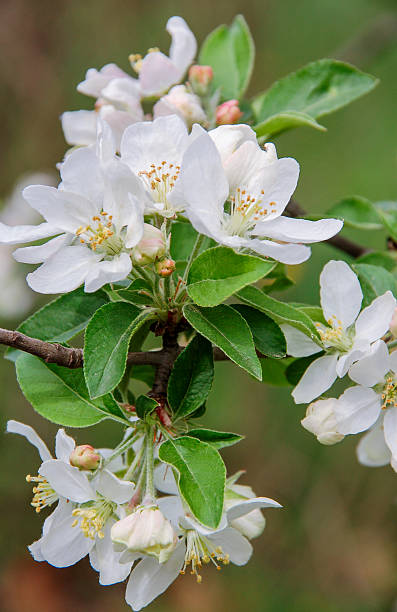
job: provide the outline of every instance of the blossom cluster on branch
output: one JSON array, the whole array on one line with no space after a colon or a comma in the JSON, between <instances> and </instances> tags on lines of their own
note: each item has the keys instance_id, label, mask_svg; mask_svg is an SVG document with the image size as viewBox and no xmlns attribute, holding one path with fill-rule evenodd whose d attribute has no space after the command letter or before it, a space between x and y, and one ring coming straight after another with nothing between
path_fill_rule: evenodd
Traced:
<instances>
[{"instance_id":1,"label":"blossom cluster on branch","mask_svg":"<svg viewBox=\"0 0 397 612\"><path fill-rule=\"evenodd\" d=\"M389 252L374 253L337 235L345 224L364 229L383 228L393 240L397 205L354 198L343 200L321 218L303 219L299 206L291 201L299 176L299 163L292 157L278 158L273 139L283 131L301 126L324 130L317 120L373 89L376 79L341 61L318 60L286 77L252 99L245 98L254 60L254 44L246 21L239 15L230 26L220 26L205 39L195 64L198 43L182 17L172 17L166 25L172 41L168 56L156 48L129 58L135 77L113 64L89 70L77 90L95 99L94 110L66 111L61 118L66 141L71 147L57 166L61 177L58 186L28 185L22 195L39 223L12 225L0 222L0 245L19 245L12 255L19 263L40 265L26 275L28 286L37 293L60 295L25 320L16 331L0 329L0 343L8 346L6 357L14 362L21 391L40 415L64 427L87 427L109 418L121 426L120 443L114 448L95 449L89 444L79 445L61 428L55 438L55 459L32 427L12 419L6 431L25 437L38 451L41 459L36 475L26 477L33 486L33 506L38 513L52 509L44 520L41 537L28 547L34 559L60 567L70 566L87 555L103 586L127 580L126 601L136 611L148 605L180 575L189 571L201 583L203 566L246 565L252 554L251 540L260 536L265 528L264 509L281 507L274 499L256 495L250 486L238 483L243 471L229 476L219 450L242 441L241 434L207 429L201 425L214 377L214 361L228 359L256 379L267 381L267 370L277 366L296 403L311 403L301 424L325 444L340 442L344 436L369 430L358 446L359 461L372 467L389 463L397 470L397 363L393 353L397 288L394 257ZM304 263L311 256L311 245L325 241L358 258L353 265L331 259L320 275L320 307L276 299L272 294L292 286L287 267ZM356 382L337 399L325 395L338 377ZM69 342L84 331L84 349L76 348ZM135 380L147 384L147 393L134 395ZM146 339L162 340L156 349L146 350Z\"/></svg>"}]
</instances>

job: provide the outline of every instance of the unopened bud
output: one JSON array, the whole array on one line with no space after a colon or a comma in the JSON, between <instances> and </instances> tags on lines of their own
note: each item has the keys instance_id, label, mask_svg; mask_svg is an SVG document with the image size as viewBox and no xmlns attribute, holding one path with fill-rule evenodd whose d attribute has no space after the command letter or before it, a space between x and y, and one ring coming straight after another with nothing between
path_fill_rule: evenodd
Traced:
<instances>
[{"instance_id":1,"label":"unopened bud","mask_svg":"<svg viewBox=\"0 0 397 612\"><path fill-rule=\"evenodd\" d=\"M165 259L156 263L156 270L159 275L164 278L169 276L174 272L175 268L175 261L171 259Z\"/></svg>"},{"instance_id":2,"label":"unopened bud","mask_svg":"<svg viewBox=\"0 0 397 612\"><path fill-rule=\"evenodd\" d=\"M190 67L188 75L192 88L196 94L202 96L206 94L213 79L213 70L211 66L198 65L194 65Z\"/></svg>"},{"instance_id":3,"label":"unopened bud","mask_svg":"<svg viewBox=\"0 0 397 612\"><path fill-rule=\"evenodd\" d=\"M129 551L140 553L157 558L160 564L166 562L170 557L177 543L177 536L169 520L168 521L156 505L148 506L141 505L137 507L133 513L120 520L114 524L111 530L111 539L115 543L124 545Z\"/></svg>"},{"instance_id":4,"label":"unopened bud","mask_svg":"<svg viewBox=\"0 0 397 612\"><path fill-rule=\"evenodd\" d=\"M145 223L142 239L140 241L132 251L132 260L137 265L143 266L153 262L164 255L166 246L164 236L162 231L152 225Z\"/></svg>"},{"instance_id":5,"label":"unopened bud","mask_svg":"<svg viewBox=\"0 0 397 612\"><path fill-rule=\"evenodd\" d=\"M332 445L341 441L345 436L337 431L337 423L334 411L337 400L333 398L322 400L318 400L310 404L307 409L305 418L301 422L302 426L310 432L314 434L319 442L325 445Z\"/></svg>"},{"instance_id":6,"label":"unopened bud","mask_svg":"<svg viewBox=\"0 0 397 612\"><path fill-rule=\"evenodd\" d=\"M96 469L99 465L101 458L100 456L91 445L85 444L87 445L82 445L76 446L70 456L70 462L72 466L77 467L81 469L92 470Z\"/></svg>"},{"instance_id":7,"label":"unopened bud","mask_svg":"<svg viewBox=\"0 0 397 612\"><path fill-rule=\"evenodd\" d=\"M389 327L391 333L394 338L397 338L397 307L395 310L391 321Z\"/></svg>"},{"instance_id":8,"label":"unopened bud","mask_svg":"<svg viewBox=\"0 0 397 612\"><path fill-rule=\"evenodd\" d=\"M216 112L216 121L217 125L235 124L239 121L243 114L239 107L239 103L237 99L233 99L223 103L217 107Z\"/></svg>"}]
</instances>

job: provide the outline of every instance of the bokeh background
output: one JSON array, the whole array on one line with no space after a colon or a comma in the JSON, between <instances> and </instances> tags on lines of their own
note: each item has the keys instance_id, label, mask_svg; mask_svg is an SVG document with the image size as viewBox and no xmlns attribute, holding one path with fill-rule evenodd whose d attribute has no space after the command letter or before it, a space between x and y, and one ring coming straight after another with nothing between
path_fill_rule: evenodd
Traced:
<instances>
[{"instance_id":1,"label":"bokeh background","mask_svg":"<svg viewBox=\"0 0 397 612\"><path fill-rule=\"evenodd\" d=\"M0 196L4 202L18 180L28 172L52 171L66 149L58 119L62 111L89 107L92 102L74 90L88 68L114 61L128 71L128 55L156 45L167 51L169 42L164 26L169 16L176 14L185 17L200 42L217 24L230 22L235 14L242 12L251 27L258 51L250 94L266 88L277 78L320 57L345 57L382 80L375 92L324 120L329 132L325 134L304 129L281 136L277 142L279 154L295 156L301 164L301 178L296 195L299 202L312 213L322 212L343 196L358 194L375 201L396 198L396 74L397 64L396 5L394 0L205 0L155 0L145 3L135 0L2 0L0 4L0 102L1 106L0 171ZM263 537L256 541L253 560L243 568L227 567L223 572L206 571L201 586L186 575L151 607L158 612L228 611L233 612L392 612L397 610L397 476L390 468L370 469L358 465L355 456L356 437L334 447L323 447L299 425L305 408L293 405L288 388L276 388L255 382L231 365L221 363L203 424L246 434L247 439L223 453L231 472L240 468L248 471L242 482L251 483L257 493L278 499L286 509L268 512L268 524ZM31 488L25 481L25 474L34 473L39 462L35 451L22 438L0 435L0 611L5 612L122 612L128 609L124 601L124 585L102 588L87 561L65 570L33 562L25 546L39 536L43 519L30 509ZM50 445L56 428L36 415L17 389L12 363L0 362L1 413L0 430L10 417L32 424ZM312 261L291 272L301 285L288 294L295 299L313 303L318 301L318 273L327 258L341 256L326 246L314 246ZM80 441L99 446L113 444L119 435L118 427L105 423L90 430L70 432ZM384 238L381 233L356 234L355 238L380 246ZM17 326L17 317L0 320L5 327ZM7 286L1 286L2 299L7 295ZM15 314L20 301L15 297Z\"/></svg>"}]
</instances>

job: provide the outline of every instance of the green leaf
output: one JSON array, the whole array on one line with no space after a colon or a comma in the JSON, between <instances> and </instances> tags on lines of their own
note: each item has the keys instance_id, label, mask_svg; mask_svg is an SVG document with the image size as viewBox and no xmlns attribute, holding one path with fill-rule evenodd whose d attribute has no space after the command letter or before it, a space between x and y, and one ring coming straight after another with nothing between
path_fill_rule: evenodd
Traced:
<instances>
[{"instance_id":1,"label":"green leaf","mask_svg":"<svg viewBox=\"0 0 397 612\"><path fill-rule=\"evenodd\" d=\"M130 377L131 379L138 380L145 383L150 387L152 387L154 382L155 372L155 367L151 365L134 365L131 370Z\"/></svg>"},{"instance_id":2,"label":"green leaf","mask_svg":"<svg viewBox=\"0 0 397 612\"><path fill-rule=\"evenodd\" d=\"M307 315L312 321L317 322L324 323L322 324L327 325L327 322L325 320L322 308L317 306L305 305L300 305L295 307L299 310Z\"/></svg>"},{"instance_id":3,"label":"green leaf","mask_svg":"<svg viewBox=\"0 0 397 612\"><path fill-rule=\"evenodd\" d=\"M343 219L345 226L349 226L353 228L365 230L375 230L383 228L379 218L379 217L372 203L368 200L359 196L353 196L348 198L344 198L334 205L327 212L327 216Z\"/></svg>"},{"instance_id":4,"label":"green leaf","mask_svg":"<svg viewBox=\"0 0 397 612\"><path fill-rule=\"evenodd\" d=\"M188 294L194 302L201 306L213 306L217 305L245 286L255 282L270 273L277 266L276 262L269 262L257 257L235 253L232 249L222 246L218 246L207 250L195 259L190 269L188 279Z\"/></svg>"},{"instance_id":5,"label":"green leaf","mask_svg":"<svg viewBox=\"0 0 397 612\"><path fill-rule=\"evenodd\" d=\"M214 78L213 82L214 88L221 88L222 99L240 98L244 93L248 85L253 68L255 53L254 43L248 26L243 16L238 14L229 27L225 25L221 25L208 35L202 46L199 57L199 63L203 65L211 65L214 71Z\"/></svg>"},{"instance_id":6,"label":"green leaf","mask_svg":"<svg viewBox=\"0 0 397 612\"><path fill-rule=\"evenodd\" d=\"M257 122L261 124L279 114L287 112L301 113L315 119L335 111L367 93L377 85L378 81L375 77L362 72L353 66L342 62L330 59L323 59L311 63L278 81L268 90L255 98L252 103L252 108Z\"/></svg>"},{"instance_id":7,"label":"green leaf","mask_svg":"<svg viewBox=\"0 0 397 612\"><path fill-rule=\"evenodd\" d=\"M397 296L397 282L394 276L385 269L373 265L365 264L353 264L352 269L356 272L364 295L362 307L366 307L377 297L384 294L386 291L390 290L394 296Z\"/></svg>"},{"instance_id":8,"label":"green leaf","mask_svg":"<svg viewBox=\"0 0 397 612\"><path fill-rule=\"evenodd\" d=\"M389 201L385 201L383 202L378 202L374 204L375 208L378 213L381 220L384 226L394 241L397 242L397 202Z\"/></svg>"},{"instance_id":9,"label":"green leaf","mask_svg":"<svg viewBox=\"0 0 397 612\"><path fill-rule=\"evenodd\" d=\"M179 418L186 417L193 413L205 403L211 389L214 375L213 353L211 343L205 338L197 334L180 354L176 360L169 379L168 388L168 400L174 414L174 420Z\"/></svg>"},{"instance_id":10,"label":"green leaf","mask_svg":"<svg viewBox=\"0 0 397 612\"><path fill-rule=\"evenodd\" d=\"M392 256L385 252L380 251L376 251L365 254L356 259L356 263L372 265L382 267L391 272L396 268L397 262Z\"/></svg>"},{"instance_id":11,"label":"green leaf","mask_svg":"<svg viewBox=\"0 0 397 612\"><path fill-rule=\"evenodd\" d=\"M287 380L289 384L296 386L306 370L312 362L320 357L324 354L323 352L312 355L295 359L289 364L285 371L285 375Z\"/></svg>"},{"instance_id":12,"label":"green leaf","mask_svg":"<svg viewBox=\"0 0 397 612\"><path fill-rule=\"evenodd\" d=\"M47 363L29 354L23 354L17 360L16 364L17 378L22 391L26 398L38 413L49 420L60 425L72 427L83 427L95 424L108 417L124 424L128 424L111 395L104 396L96 400L90 399L83 375L82 369L70 369Z\"/></svg>"},{"instance_id":13,"label":"green leaf","mask_svg":"<svg viewBox=\"0 0 397 612\"><path fill-rule=\"evenodd\" d=\"M234 433L226 432L221 432L213 430L205 429L192 429L185 434L186 436L193 437L203 442L205 442L218 449L230 446L235 444L241 441L245 437Z\"/></svg>"},{"instance_id":14,"label":"green leaf","mask_svg":"<svg viewBox=\"0 0 397 612\"><path fill-rule=\"evenodd\" d=\"M240 314L228 305L221 305L210 308L203 308L190 304L185 306L183 311L185 317L194 329L224 351L229 358L256 378L261 380L261 369L259 360L256 354L251 332L248 325Z\"/></svg>"},{"instance_id":15,"label":"green leaf","mask_svg":"<svg viewBox=\"0 0 397 612\"><path fill-rule=\"evenodd\" d=\"M181 495L188 505L194 516L203 524L210 528L218 527L223 513L224 491L226 479L226 471L225 466L217 450L210 445L188 436L183 436L176 439L169 439L160 446L159 451L160 460L172 466L178 473L178 485Z\"/></svg>"},{"instance_id":16,"label":"green leaf","mask_svg":"<svg viewBox=\"0 0 397 612\"><path fill-rule=\"evenodd\" d=\"M289 129L302 126L312 127L321 131L326 131L326 128L320 124L311 116L302 112L286 111L269 117L257 125L254 128L258 138L265 141Z\"/></svg>"},{"instance_id":17,"label":"green leaf","mask_svg":"<svg viewBox=\"0 0 397 612\"><path fill-rule=\"evenodd\" d=\"M146 416L152 413L157 407L160 404L154 399L145 395L140 395L137 399L135 405L137 415L141 420L145 420Z\"/></svg>"},{"instance_id":18,"label":"green leaf","mask_svg":"<svg viewBox=\"0 0 397 612\"><path fill-rule=\"evenodd\" d=\"M133 335L152 315L141 311L131 304L123 302L114 302L104 306L96 312L86 329L84 348L84 374L91 397L96 398L114 389L120 381L125 371L127 355L130 341Z\"/></svg>"},{"instance_id":19,"label":"green leaf","mask_svg":"<svg viewBox=\"0 0 397 612\"><path fill-rule=\"evenodd\" d=\"M141 279L135 279L127 289L122 289L115 292L119 298L120 298L124 301L134 304L141 305L147 305L152 303L153 301L151 297L151 289L149 285L145 280Z\"/></svg>"},{"instance_id":20,"label":"green leaf","mask_svg":"<svg viewBox=\"0 0 397 612\"><path fill-rule=\"evenodd\" d=\"M240 304L233 304L232 307L240 313L248 324L250 328L256 348L263 354L270 357L277 358L285 357L286 353L286 341L284 335L278 325L269 317L263 313L249 306Z\"/></svg>"},{"instance_id":21,"label":"green leaf","mask_svg":"<svg viewBox=\"0 0 397 612\"><path fill-rule=\"evenodd\" d=\"M263 312L279 324L286 323L298 329L310 337L316 344L321 344L319 334L314 324L308 315L298 309L277 300L269 296L255 287L246 287L236 294L241 301Z\"/></svg>"}]
</instances>

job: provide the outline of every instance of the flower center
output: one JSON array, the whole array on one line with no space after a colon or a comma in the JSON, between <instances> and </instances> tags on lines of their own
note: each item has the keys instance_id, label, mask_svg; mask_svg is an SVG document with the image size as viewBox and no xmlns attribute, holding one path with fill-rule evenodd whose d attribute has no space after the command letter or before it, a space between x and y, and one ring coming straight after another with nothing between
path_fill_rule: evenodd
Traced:
<instances>
[{"instance_id":1,"label":"flower center","mask_svg":"<svg viewBox=\"0 0 397 612\"><path fill-rule=\"evenodd\" d=\"M255 197L250 194L244 189L238 187L233 196L229 197L231 206L229 215L225 215L224 223L226 231L231 235L237 235L242 236L255 227L256 223L268 215L276 211L276 202L270 202L267 209L263 206L263 200L264 190L261 190L259 196Z\"/></svg>"},{"instance_id":2,"label":"flower center","mask_svg":"<svg viewBox=\"0 0 397 612\"><path fill-rule=\"evenodd\" d=\"M349 351L352 347L353 341L350 335L342 326L342 322L333 315L327 322L330 327L326 327L319 323L315 323L320 335L322 341L325 346L329 348L334 348L343 353Z\"/></svg>"},{"instance_id":3,"label":"flower center","mask_svg":"<svg viewBox=\"0 0 397 612\"><path fill-rule=\"evenodd\" d=\"M48 482L45 478L40 475L34 477L30 475L26 475L26 481L30 483L31 482L37 483L33 488L34 495L31 504L35 509L36 513L40 513L42 509L53 504L54 503L59 500L59 496L50 486Z\"/></svg>"},{"instance_id":4,"label":"flower center","mask_svg":"<svg viewBox=\"0 0 397 612\"><path fill-rule=\"evenodd\" d=\"M381 394L382 400L382 409L386 409L390 407L397 407L397 381L395 377L390 373L386 378L384 386Z\"/></svg>"},{"instance_id":5,"label":"flower center","mask_svg":"<svg viewBox=\"0 0 397 612\"><path fill-rule=\"evenodd\" d=\"M155 202L164 204L164 209L173 209L166 198L174 187L175 183L179 176L180 170L180 166L169 163L166 161L162 161L160 165L152 164L151 163L149 171L144 170L139 172L138 174L143 180L150 192L152 197Z\"/></svg>"},{"instance_id":6,"label":"flower center","mask_svg":"<svg viewBox=\"0 0 397 612\"><path fill-rule=\"evenodd\" d=\"M115 232L115 228L112 219L113 217L103 210L99 215L93 216L90 224L86 226L80 226L76 231L76 236L78 236L81 244L85 244L94 251L101 251L108 255L117 255L123 250L123 241Z\"/></svg>"},{"instance_id":7,"label":"flower center","mask_svg":"<svg viewBox=\"0 0 397 612\"><path fill-rule=\"evenodd\" d=\"M203 563L208 565L211 561L219 571L221 567L218 562L219 561L225 565L229 565L229 555L223 553L222 548L214 546L209 539L199 534L194 530L188 530L186 533L186 551L184 565L180 573L185 574L188 566L191 565L191 575L195 575L198 583L201 583L202 577L199 573Z\"/></svg>"},{"instance_id":8,"label":"flower center","mask_svg":"<svg viewBox=\"0 0 397 612\"><path fill-rule=\"evenodd\" d=\"M98 496L98 500L87 506L74 509L72 515L76 517L72 525L74 527L78 525L86 538L94 539L97 535L100 539L104 538L103 526L113 513L115 505L102 497Z\"/></svg>"}]
</instances>

